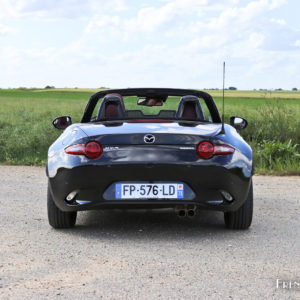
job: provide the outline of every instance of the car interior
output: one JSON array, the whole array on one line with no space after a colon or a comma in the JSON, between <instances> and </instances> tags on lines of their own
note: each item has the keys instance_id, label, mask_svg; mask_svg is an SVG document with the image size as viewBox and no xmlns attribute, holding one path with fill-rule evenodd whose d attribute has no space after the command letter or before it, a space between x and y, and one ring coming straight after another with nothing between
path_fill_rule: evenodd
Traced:
<instances>
[{"instance_id":1,"label":"car interior","mask_svg":"<svg viewBox=\"0 0 300 300\"><path fill-rule=\"evenodd\" d=\"M157 119L161 118L164 119L182 119L200 121L205 121L205 116L198 97L192 95L188 95L181 97L178 106L177 111L173 110L160 110L158 114L152 115L146 115L140 110L126 110L123 98L120 94L107 94L103 98L97 113L97 117L91 121L97 120L98 121L104 120L127 119L127 118L132 119L136 118L139 119L147 118L151 118L155 117ZM139 104L141 102L139 98L138 105L153 106L162 106L166 99L167 98L162 99L158 97L156 98L150 98L142 99L145 104Z\"/></svg>"}]
</instances>

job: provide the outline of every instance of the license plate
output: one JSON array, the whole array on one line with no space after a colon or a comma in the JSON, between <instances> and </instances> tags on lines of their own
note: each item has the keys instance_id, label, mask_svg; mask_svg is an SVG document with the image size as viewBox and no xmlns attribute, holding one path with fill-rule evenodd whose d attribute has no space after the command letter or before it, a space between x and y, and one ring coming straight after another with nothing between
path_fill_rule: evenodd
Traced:
<instances>
[{"instance_id":1,"label":"license plate","mask_svg":"<svg viewBox=\"0 0 300 300\"><path fill-rule=\"evenodd\" d=\"M115 187L115 195L116 199L180 199L184 198L184 184L182 183L124 183L117 183Z\"/></svg>"}]
</instances>

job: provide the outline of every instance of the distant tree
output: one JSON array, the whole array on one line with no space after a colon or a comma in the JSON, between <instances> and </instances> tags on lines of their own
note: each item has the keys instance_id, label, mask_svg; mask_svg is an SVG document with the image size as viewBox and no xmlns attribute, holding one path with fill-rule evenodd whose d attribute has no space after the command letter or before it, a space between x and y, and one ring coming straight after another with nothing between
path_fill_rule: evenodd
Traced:
<instances>
[{"instance_id":1,"label":"distant tree","mask_svg":"<svg viewBox=\"0 0 300 300\"><path fill-rule=\"evenodd\" d=\"M47 85L46 87L45 85L45 89L54 89L56 87Z\"/></svg>"},{"instance_id":2,"label":"distant tree","mask_svg":"<svg viewBox=\"0 0 300 300\"><path fill-rule=\"evenodd\" d=\"M282 91L282 88L277 88L279 89L274 89L277 91Z\"/></svg>"},{"instance_id":3,"label":"distant tree","mask_svg":"<svg viewBox=\"0 0 300 300\"><path fill-rule=\"evenodd\" d=\"M292 88L292 91L297 91L299 89L295 88Z\"/></svg>"},{"instance_id":4,"label":"distant tree","mask_svg":"<svg viewBox=\"0 0 300 300\"><path fill-rule=\"evenodd\" d=\"M227 89L232 90L237 90L237 88L236 87L232 87L232 86Z\"/></svg>"}]
</instances>

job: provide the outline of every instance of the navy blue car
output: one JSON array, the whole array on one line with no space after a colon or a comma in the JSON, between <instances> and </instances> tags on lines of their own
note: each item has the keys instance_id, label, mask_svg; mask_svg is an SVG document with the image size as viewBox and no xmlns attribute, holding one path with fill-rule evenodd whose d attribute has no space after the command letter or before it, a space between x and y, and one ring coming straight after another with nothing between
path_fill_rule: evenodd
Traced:
<instances>
[{"instance_id":1,"label":"navy blue car","mask_svg":"<svg viewBox=\"0 0 300 300\"><path fill-rule=\"evenodd\" d=\"M240 117L230 117L230 125L223 123L212 97L207 93L195 90L152 88L105 90L92 95L88 102L80 123L73 124L70 116L57 117L52 124L58 129L64 129L63 133L49 148L46 170L48 178L48 217L50 225L55 228L66 228L74 226L76 222L77 211L96 209L132 208L173 208L180 217L193 217L197 209L216 210L223 211L226 227L233 229L246 229L251 225L253 209L253 189L252 184L253 166L252 151L250 147L237 132L247 126L247 121Z\"/></svg>"}]
</instances>

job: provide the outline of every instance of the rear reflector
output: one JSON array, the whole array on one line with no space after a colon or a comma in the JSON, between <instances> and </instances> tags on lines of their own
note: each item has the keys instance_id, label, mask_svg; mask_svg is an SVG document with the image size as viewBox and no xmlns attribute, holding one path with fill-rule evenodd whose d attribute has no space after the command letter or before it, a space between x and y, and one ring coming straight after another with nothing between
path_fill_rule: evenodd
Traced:
<instances>
[{"instance_id":1,"label":"rear reflector","mask_svg":"<svg viewBox=\"0 0 300 300\"><path fill-rule=\"evenodd\" d=\"M95 159L101 156L103 150L100 144L97 142L91 141L93 142L89 142L86 144L78 144L70 146L64 149L67 154L76 155L84 155L88 157L88 158Z\"/></svg>"},{"instance_id":2,"label":"rear reflector","mask_svg":"<svg viewBox=\"0 0 300 300\"><path fill-rule=\"evenodd\" d=\"M234 148L230 147L232 146L224 145L214 145L211 143L206 141L200 143L197 148L197 153L200 158L206 159L210 158L214 155L222 155L231 154L234 152Z\"/></svg>"}]
</instances>

